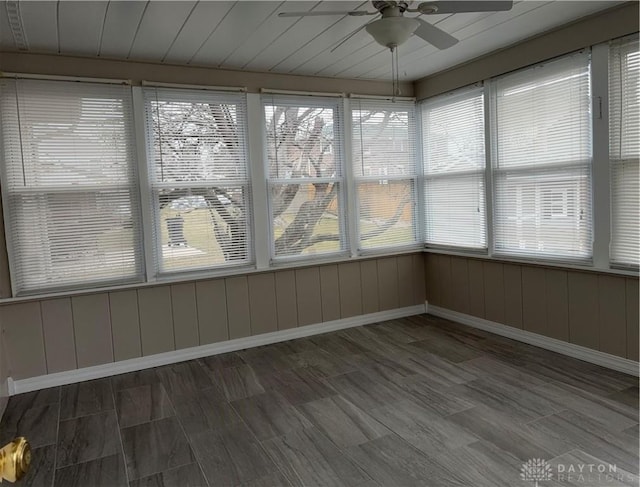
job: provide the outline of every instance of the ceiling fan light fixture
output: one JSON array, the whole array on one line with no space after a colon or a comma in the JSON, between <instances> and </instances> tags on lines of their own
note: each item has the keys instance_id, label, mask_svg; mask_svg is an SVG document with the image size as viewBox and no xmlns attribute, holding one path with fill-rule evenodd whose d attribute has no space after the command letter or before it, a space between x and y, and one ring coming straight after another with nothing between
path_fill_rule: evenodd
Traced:
<instances>
[{"instance_id":1,"label":"ceiling fan light fixture","mask_svg":"<svg viewBox=\"0 0 640 487\"><path fill-rule=\"evenodd\" d=\"M419 26L419 22L413 18L403 17L385 17L370 23L366 27L366 31L381 45L388 48L393 48L405 43Z\"/></svg>"}]
</instances>

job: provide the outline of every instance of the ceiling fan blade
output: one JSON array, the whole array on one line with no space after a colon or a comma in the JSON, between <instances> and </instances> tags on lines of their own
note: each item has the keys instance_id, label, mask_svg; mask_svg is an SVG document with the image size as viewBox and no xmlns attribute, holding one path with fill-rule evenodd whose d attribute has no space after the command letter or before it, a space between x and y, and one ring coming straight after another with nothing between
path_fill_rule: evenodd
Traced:
<instances>
[{"instance_id":1,"label":"ceiling fan blade","mask_svg":"<svg viewBox=\"0 0 640 487\"><path fill-rule=\"evenodd\" d=\"M420 23L419 27L414 31L414 35L416 35L439 49L446 49L458 43L458 39L457 39L441 29L419 18L415 18Z\"/></svg>"},{"instance_id":2,"label":"ceiling fan blade","mask_svg":"<svg viewBox=\"0 0 640 487\"><path fill-rule=\"evenodd\" d=\"M374 15L379 12L357 11L319 11L315 12L310 10L309 12L282 12L278 13L278 17L294 17L317 16L346 15L351 16L359 16Z\"/></svg>"},{"instance_id":3,"label":"ceiling fan blade","mask_svg":"<svg viewBox=\"0 0 640 487\"><path fill-rule=\"evenodd\" d=\"M461 1L456 0L454 1L444 1L424 2L418 5L416 10L424 14L446 14L470 12L478 12L509 11L513 6L513 1L487 1L481 0Z\"/></svg>"},{"instance_id":4,"label":"ceiling fan blade","mask_svg":"<svg viewBox=\"0 0 640 487\"><path fill-rule=\"evenodd\" d=\"M333 52L350 39L365 28L368 24L369 23L365 23L340 40L339 43L334 46L329 52Z\"/></svg>"}]
</instances>

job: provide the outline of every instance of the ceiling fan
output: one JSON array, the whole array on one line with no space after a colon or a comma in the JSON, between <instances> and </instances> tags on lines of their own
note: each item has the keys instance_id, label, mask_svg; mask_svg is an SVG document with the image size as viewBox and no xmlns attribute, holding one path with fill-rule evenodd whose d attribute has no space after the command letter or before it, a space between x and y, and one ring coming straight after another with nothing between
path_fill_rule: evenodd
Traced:
<instances>
[{"instance_id":1,"label":"ceiling fan","mask_svg":"<svg viewBox=\"0 0 640 487\"><path fill-rule=\"evenodd\" d=\"M380 45L390 49L392 56L392 68L393 98L399 94L399 81L397 47L405 42L413 35L417 36L441 50L449 48L458 43L458 39L436 26L421 19L418 15L449 14L472 12L481 12L504 11L511 10L514 1L457 0L429 1L420 3L414 8L409 7L412 2L400 1L375 0L371 2L376 11L371 12L366 10L344 11L279 12L278 17L297 17L343 15L358 17L375 15L380 17L362 25L342 39L331 49L332 53L364 28ZM405 12L420 14L413 17L404 17Z\"/></svg>"},{"instance_id":2,"label":"ceiling fan","mask_svg":"<svg viewBox=\"0 0 640 487\"><path fill-rule=\"evenodd\" d=\"M458 40L438 27L425 21L418 17L404 17L405 12L416 13L425 15L473 12L507 11L511 9L514 1L486 1L480 0L460 1L462 0L422 2L414 8L408 7L411 2L399 1L381 1L373 0L372 5L377 11L356 10L352 11L284 12L279 13L279 17L296 17L338 15L361 16L381 15L378 19L364 24L344 38L332 50L334 50L363 29L365 29L382 46L392 49L404 43L413 34L440 49L446 49L456 44Z\"/></svg>"}]
</instances>

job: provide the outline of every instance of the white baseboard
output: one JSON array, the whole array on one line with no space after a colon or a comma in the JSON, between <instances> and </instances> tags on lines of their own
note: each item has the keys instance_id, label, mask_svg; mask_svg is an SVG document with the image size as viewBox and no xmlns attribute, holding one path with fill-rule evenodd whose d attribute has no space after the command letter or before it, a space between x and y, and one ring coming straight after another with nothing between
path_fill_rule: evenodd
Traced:
<instances>
[{"instance_id":1,"label":"white baseboard","mask_svg":"<svg viewBox=\"0 0 640 487\"><path fill-rule=\"evenodd\" d=\"M634 361L563 341L555 339L469 315L432 305L427 308L429 314L439 317L444 318L476 328L542 348L631 375L640 376L639 363Z\"/></svg>"},{"instance_id":2,"label":"white baseboard","mask_svg":"<svg viewBox=\"0 0 640 487\"><path fill-rule=\"evenodd\" d=\"M401 308L373 313L285 330L189 348L132 359L106 364L61 372L13 381L9 379L9 394L11 395L89 380L101 378L194 359L203 357L225 353L329 332L418 314L425 313L425 305L416 305Z\"/></svg>"}]
</instances>

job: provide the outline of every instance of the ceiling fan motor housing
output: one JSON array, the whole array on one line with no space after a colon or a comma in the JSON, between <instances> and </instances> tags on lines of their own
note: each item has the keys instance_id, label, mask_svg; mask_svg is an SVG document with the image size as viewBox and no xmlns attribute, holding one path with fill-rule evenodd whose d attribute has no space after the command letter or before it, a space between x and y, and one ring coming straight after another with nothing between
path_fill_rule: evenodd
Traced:
<instances>
[{"instance_id":1,"label":"ceiling fan motor housing","mask_svg":"<svg viewBox=\"0 0 640 487\"><path fill-rule=\"evenodd\" d=\"M395 16L400 15L405 12L408 8L408 3L403 1L399 2L394 1L374 0L372 3L373 7L381 13L385 14L389 14L388 10L394 10L397 12Z\"/></svg>"}]
</instances>

